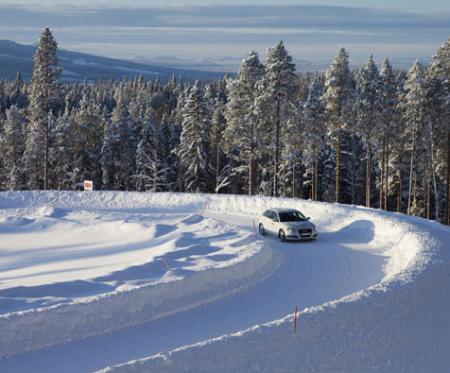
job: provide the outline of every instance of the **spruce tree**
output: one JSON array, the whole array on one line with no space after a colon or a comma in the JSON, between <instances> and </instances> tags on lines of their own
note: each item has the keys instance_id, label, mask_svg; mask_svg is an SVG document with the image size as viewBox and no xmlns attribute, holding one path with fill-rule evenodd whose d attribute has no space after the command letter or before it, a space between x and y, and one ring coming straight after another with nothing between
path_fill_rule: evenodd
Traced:
<instances>
[{"instance_id":1,"label":"spruce tree","mask_svg":"<svg viewBox=\"0 0 450 373\"><path fill-rule=\"evenodd\" d=\"M232 164L233 171L247 182L242 186L245 193L252 195L256 190L256 164L259 160L261 128L255 108L256 92L256 87L264 72L264 68L260 61L257 52L251 51L241 65L235 80L229 80L227 85L228 101L226 105L225 115L227 124L224 134L224 146L229 156Z\"/></svg>"},{"instance_id":2,"label":"spruce tree","mask_svg":"<svg viewBox=\"0 0 450 373\"><path fill-rule=\"evenodd\" d=\"M427 145L429 138L425 121L426 119L426 85L424 67L417 61L409 71L407 77L405 84L405 95L403 104L404 108L404 115L406 126L406 132L409 140L408 147L409 163L408 204L407 213L413 215L418 215L423 216L425 211L425 204L424 206L426 184L429 180L426 174L429 160L428 158Z\"/></svg>"},{"instance_id":3,"label":"spruce tree","mask_svg":"<svg viewBox=\"0 0 450 373\"><path fill-rule=\"evenodd\" d=\"M208 183L211 167L209 157L210 131L210 115L207 109L205 98L200 82L196 81L187 98L183 111L183 118L180 142L177 153L182 169L184 185L184 190L190 192L206 192L210 189Z\"/></svg>"},{"instance_id":4,"label":"spruce tree","mask_svg":"<svg viewBox=\"0 0 450 373\"><path fill-rule=\"evenodd\" d=\"M157 175L158 177L158 168L157 141L157 133L154 120L149 112L147 118L143 125L141 136L136 151L136 173L135 177L136 181L136 190L141 191L151 191L156 192L158 184Z\"/></svg>"},{"instance_id":5,"label":"spruce tree","mask_svg":"<svg viewBox=\"0 0 450 373\"><path fill-rule=\"evenodd\" d=\"M92 180L97 186L101 180L101 164L100 160L101 156L101 144L100 140L102 132L101 127L101 113L99 108L94 104L85 93L81 100L79 109L75 111L73 133L73 147L72 152L73 156L74 178L74 187L81 188L84 180Z\"/></svg>"},{"instance_id":6,"label":"spruce tree","mask_svg":"<svg viewBox=\"0 0 450 373\"><path fill-rule=\"evenodd\" d=\"M25 142L24 136L25 130L25 121L23 113L14 105L6 110L6 118L3 133L0 139L0 152L2 156L2 167L0 175L4 189L9 190L21 190L24 186L24 177L22 169L22 160Z\"/></svg>"},{"instance_id":7,"label":"spruce tree","mask_svg":"<svg viewBox=\"0 0 450 373\"><path fill-rule=\"evenodd\" d=\"M368 62L361 70L358 76L357 83L357 124L366 148L366 162L365 185L365 205L370 208L372 197L372 171L373 167L372 163L373 151L375 144L376 135L379 130L379 126L380 120L379 116L381 109L379 97L379 81L378 70L374 62L372 55L370 55Z\"/></svg>"},{"instance_id":8,"label":"spruce tree","mask_svg":"<svg viewBox=\"0 0 450 373\"><path fill-rule=\"evenodd\" d=\"M120 155L121 149L121 145L120 124L107 118L106 112L102 116L102 121L104 124L104 133L101 154L102 176L102 180L103 188L107 190L118 190L121 188L120 165L121 159Z\"/></svg>"},{"instance_id":9,"label":"spruce tree","mask_svg":"<svg viewBox=\"0 0 450 373\"><path fill-rule=\"evenodd\" d=\"M224 147L223 134L227 125L226 119L224 114L225 110L224 104L218 100L213 110L211 125L211 144L210 151L214 172L214 191L217 193L227 187L231 183L233 174L230 165L225 163L226 161L224 151Z\"/></svg>"},{"instance_id":10,"label":"spruce tree","mask_svg":"<svg viewBox=\"0 0 450 373\"><path fill-rule=\"evenodd\" d=\"M333 145L335 154L335 202L341 202L341 175L343 170L342 153L342 145L344 132L351 122L353 98L353 81L349 67L348 54L344 48L342 48L325 74L325 89L323 98L325 104L327 129Z\"/></svg>"},{"instance_id":11,"label":"spruce tree","mask_svg":"<svg viewBox=\"0 0 450 373\"><path fill-rule=\"evenodd\" d=\"M291 125L295 120L294 116L297 114L296 95L298 78L295 72L295 66L283 43L279 42L274 48L270 48L267 56L264 74L262 80L258 86L257 109L260 117L264 124L264 131L266 151L270 152L269 158L272 158L271 165L272 183L271 194L277 197L280 193L280 165L282 161L281 157L284 145L282 139L288 130L287 126L290 121ZM286 156L290 157L292 155L285 152Z\"/></svg>"},{"instance_id":12,"label":"spruce tree","mask_svg":"<svg viewBox=\"0 0 450 373\"><path fill-rule=\"evenodd\" d=\"M397 108L399 103L397 90L398 84L391 65L387 57L383 62L380 74L379 96L380 102L380 125L378 131L378 158L381 165L381 171L378 184L379 186L380 203L379 207L388 210L388 198L390 194L389 186L391 177L389 168L391 151L397 145L394 140L397 134L396 129L398 114Z\"/></svg>"},{"instance_id":13,"label":"spruce tree","mask_svg":"<svg viewBox=\"0 0 450 373\"><path fill-rule=\"evenodd\" d=\"M436 149L436 154L435 165L437 175L443 187L443 193L444 197L442 200L436 196L437 200L437 204L442 203L445 210L444 222L450 226L450 120L449 122L450 114L450 39L440 47L434 57L428 73L429 78L434 94L434 102L430 109L434 111L431 120L431 124L433 128L433 139Z\"/></svg>"},{"instance_id":14,"label":"spruce tree","mask_svg":"<svg viewBox=\"0 0 450 373\"><path fill-rule=\"evenodd\" d=\"M57 44L48 28L46 28L40 38L34 58L34 62L31 82L29 90L29 124L27 132L26 148L23 161L27 178L28 188L33 189L48 189L48 178L49 170L48 166L49 156L49 114L53 107L57 98L58 92L58 82L61 72L56 54L57 48Z\"/></svg>"},{"instance_id":15,"label":"spruce tree","mask_svg":"<svg viewBox=\"0 0 450 373\"><path fill-rule=\"evenodd\" d=\"M305 173L310 185L310 198L314 200L318 200L319 190L319 161L324 149L326 131L324 117L324 106L321 99L323 92L323 80L316 74L310 83L308 96L306 101L303 106L303 121L304 125L302 134L303 144L303 161L305 165Z\"/></svg>"},{"instance_id":16,"label":"spruce tree","mask_svg":"<svg viewBox=\"0 0 450 373\"><path fill-rule=\"evenodd\" d=\"M66 106L63 114L57 118L51 133L52 140L52 146L49 153L49 159L53 176L55 180L53 184L56 189L61 190L72 190L74 187L74 154L73 150L74 146L74 135L75 120L73 111L68 97L66 97Z\"/></svg>"}]
</instances>

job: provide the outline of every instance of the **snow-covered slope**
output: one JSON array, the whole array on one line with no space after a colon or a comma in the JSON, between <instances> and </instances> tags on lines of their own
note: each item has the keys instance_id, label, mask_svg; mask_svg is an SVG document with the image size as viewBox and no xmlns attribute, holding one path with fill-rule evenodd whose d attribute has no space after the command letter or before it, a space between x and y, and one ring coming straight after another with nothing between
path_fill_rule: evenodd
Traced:
<instances>
[{"instance_id":1,"label":"snow-covered slope","mask_svg":"<svg viewBox=\"0 0 450 373\"><path fill-rule=\"evenodd\" d=\"M27 192L23 193L0 193L0 298L3 314L0 318L0 371L88 371L146 356L151 357L116 366L107 370L164 372L193 371L287 371L422 371L429 366L439 373L450 361L450 319L445 310L450 308L450 258L448 254L450 230L436 223L369 209L297 200L256 197L181 194L114 193ZM253 221L266 207L296 207L312 217L319 227L320 237L316 242L282 244L270 237L263 241L254 234ZM297 333L292 333L292 311L297 304L301 310Z\"/></svg>"}]
</instances>

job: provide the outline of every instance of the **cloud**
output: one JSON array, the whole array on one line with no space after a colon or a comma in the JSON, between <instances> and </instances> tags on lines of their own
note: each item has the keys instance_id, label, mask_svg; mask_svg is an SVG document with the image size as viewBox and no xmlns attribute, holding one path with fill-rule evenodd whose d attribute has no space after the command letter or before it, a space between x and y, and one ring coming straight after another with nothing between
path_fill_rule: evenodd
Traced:
<instances>
[{"instance_id":1,"label":"cloud","mask_svg":"<svg viewBox=\"0 0 450 373\"><path fill-rule=\"evenodd\" d=\"M229 56L243 55L250 49L261 51L283 39L296 58L317 61L330 60L340 46L345 45L350 51L351 57L358 61L365 59L370 51L396 58L413 58L431 55L450 35L450 13L426 14L377 9L328 6L196 6L133 9L129 8L78 8L74 7L28 8L10 6L0 9L0 28L3 38L28 43L34 42L43 28L48 26L52 28L61 47L83 51L92 51L109 56L132 59L137 56L150 58L156 56L169 55L186 58L223 58Z\"/></svg>"}]
</instances>

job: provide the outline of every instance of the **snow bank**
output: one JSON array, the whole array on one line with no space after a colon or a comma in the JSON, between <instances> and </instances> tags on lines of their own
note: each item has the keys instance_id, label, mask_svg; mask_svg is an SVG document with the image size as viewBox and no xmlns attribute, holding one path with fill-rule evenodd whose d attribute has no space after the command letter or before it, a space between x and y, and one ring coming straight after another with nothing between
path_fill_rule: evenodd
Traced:
<instances>
[{"instance_id":1,"label":"snow bank","mask_svg":"<svg viewBox=\"0 0 450 373\"><path fill-rule=\"evenodd\" d=\"M26 233L37 232L57 225L51 232L51 239L73 240L80 236L87 236L86 249L79 250L80 243L73 249L58 255L58 247L49 247L44 256L40 250L35 255L31 248L23 260L21 254L15 263L3 258L4 271L8 271L10 280L5 280L0 286L6 294L40 292L42 287L58 289L65 297L45 301L56 305L0 314L0 356L36 349L80 338L103 333L181 312L238 292L272 273L278 265L279 259L276 252L262 246L262 242L247 232L234 228L194 213L202 211L191 202L200 203L197 197L180 195L174 197L131 193L86 193L53 192L47 193L25 192L21 193L0 193L0 204L3 208L0 215L0 228L7 232L13 229L13 246L23 239L23 224L27 225ZM111 265L125 265L136 249L143 254L136 259L150 261L166 257L165 263L157 263L158 270L169 262L170 266L160 279L139 285L128 285L118 281L117 271L106 277L102 271L118 270ZM174 210L187 213L175 216L176 223L168 236L170 240L164 242L146 227L132 221L123 221L120 213L130 211L134 213ZM112 263L107 249L95 246L95 235L115 240L125 239L118 254L116 246L112 248L113 256L122 255ZM106 293L99 295L70 300L70 292L88 286L92 288L95 284L104 286ZM141 249L128 239L143 234L147 236ZM96 282L88 279L76 280L86 272L90 275L107 280ZM14 256L14 248L0 246L6 257ZM44 263L41 272L35 268L38 262L49 259L49 264ZM15 298L0 298L0 304L7 305ZM59 275L59 283L45 285L45 281L57 279ZM29 301L19 297L18 302L25 302L23 306L29 306ZM54 256L62 255L59 262L53 263ZM80 212L88 224L81 224ZM129 272L139 268L135 266L125 269ZM111 218L105 212L119 214ZM50 219L64 217L64 221ZM190 252L183 257L179 252ZM28 286L9 288L20 284ZM179 259L170 261L171 255ZM43 240L41 234L35 240ZM37 277L42 271L44 278ZM48 272L57 274L49 277ZM69 231L70 237L64 236Z\"/></svg>"},{"instance_id":2,"label":"snow bank","mask_svg":"<svg viewBox=\"0 0 450 373\"><path fill-rule=\"evenodd\" d=\"M65 208L93 211L140 212L158 211L190 214L189 221L194 223L205 212L255 217L268 207L294 207L311 216L320 230L345 231L343 237L353 237L360 247L386 257L381 283L336 301L302 310L297 335L292 335L292 315L270 323L256 326L250 329L112 368L106 371L203 372L260 371L264 372L321 371L424 371L428 365L438 370L448 361L450 320L440 310L449 308L450 303L445 296L449 286L449 229L427 221L364 208L297 200L256 197L162 193L158 194L101 192L82 193L70 192L25 192L21 193L0 193L0 205L8 216L30 209L24 221L12 222L5 219L4 224L27 224L38 206L47 215L58 214L58 209ZM0 355L40 348L44 346L78 339L179 312L239 291L270 275L278 263L277 251L263 246L257 253L232 266L203 271L181 281L145 286L84 302L10 315L0 320Z\"/></svg>"},{"instance_id":3,"label":"snow bank","mask_svg":"<svg viewBox=\"0 0 450 373\"><path fill-rule=\"evenodd\" d=\"M114 367L106 368L101 372L243 372L426 372L447 372L450 365L450 300L448 294L450 287L450 229L434 222L369 209L301 202L304 211L320 215L319 221L332 223L341 216L352 214L363 216L375 222L375 241L383 240L395 231L398 236L396 242L388 252L389 259L385 267L385 278L381 283L338 300L316 307L307 308L300 312L296 335L292 328L293 315L240 332L213 339ZM286 205L289 201L279 201L276 205Z\"/></svg>"}]
</instances>

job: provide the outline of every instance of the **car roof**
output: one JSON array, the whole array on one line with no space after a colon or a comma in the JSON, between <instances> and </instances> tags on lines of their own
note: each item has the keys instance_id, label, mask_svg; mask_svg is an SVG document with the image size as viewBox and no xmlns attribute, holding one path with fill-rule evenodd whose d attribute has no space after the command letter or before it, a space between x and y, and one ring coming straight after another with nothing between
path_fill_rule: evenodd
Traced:
<instances>
[{"instance_id":1,"label":"car roof","mask_svg":"<svg viewBox=\"0 0 450 373\"><path fill-rule=\"evenodd\" d=\"M268 210L273 211L274 211L278 213L287 212L294 212L299 211L295 209L283 208L273 208Z\"/></svg>"}]
</instances>

